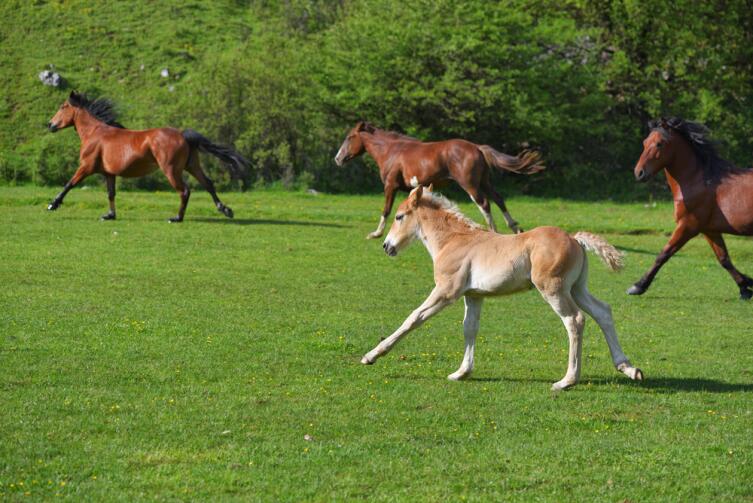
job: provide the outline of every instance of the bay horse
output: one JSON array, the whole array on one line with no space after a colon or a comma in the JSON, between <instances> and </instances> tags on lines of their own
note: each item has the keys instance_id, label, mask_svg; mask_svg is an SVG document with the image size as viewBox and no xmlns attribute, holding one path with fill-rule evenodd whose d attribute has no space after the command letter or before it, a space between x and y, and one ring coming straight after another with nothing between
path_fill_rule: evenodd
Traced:
<instances>
[{"instance_id":1,"label":"bay horse","mask_svg":"<svg viewBox=\"0 0 753 503\"><path fill-rule=\"evenodd\" d=\"M228 167L234 176L239 176L248 167L248 161L230 147L217 145L195 131L188 129L182 132L172 128L160 128L137 131L126 129L117 120L112 103L105 99L91 99L82 94L73 91L48 123L48 129L53 133L73 125L81 141L78 169L60 192L47 207L52 212L59 207L68 192L85 178L96 173L102 174L106 180L109 202L109 212L101 217L102 221L116 219L115 202L115 177L142 177L158 169L162 170L171 186L179 193L181 201L177 216L169 219L170 222L182 222L191 191L182 176L184 170L190 173L210 194L218 210L228 218L233 218L233 211L221 202L211 179L201 170L198 151L209 153L219 158Z\"/></svg>"},{"instance_id":2,"label":"bay horse","mask_svg":"<svg viewBox=\"0 0 753 503\"><path fill-rule=\"evenodd\" d=\"M588 265L585 249L595 252L612 271L622 268L622 254L602 238L583 231L572 235L557 227L539 227L521 234L504 235L486 231L460 213L448 200L419 186L411 192L408 198L399 206L393 223L382 247L388 255L394 256L418 237L424 244L433 259L435 287L427 298L394 333L382 341L362 358L361 363L370 364L385 354L406 334L463 296L465 303L464 331L465 353L459 369L447 377L451 380L459 380L469 376L474 367L474 351L482 304L485 297L514 294L535 287L563 321L569 336L569 355L566 376L551 387L555 390L567 389L578 382L581 370L582 337L585 321L581 309L595 319L603 332L616 369L634 380L643 380L643 371L632 366L620 347L609 305L595 298L587 289Z\"/></svg>"},{"instance_id":3,"label":"bay horse","mask_svg":"<svg viewBox=\"0 0 753 503\"><path fill-rule=\"evenodd\" d=\"M637 181L644 182L663 169L673 196L676 226L668 242L645 275L626 291L631 295L641 295L648 289L660 268L688 241L699 234L703 234L723 268L727 270L739 288L740 298L746 300L753 296L753 280L735 268L729 256L722 234L753 236L753 171L740 169L720 157L713 141L709 140L709 131L704 125L674 117L649 122L650 133L643 142L643 151L634 169L634 175Z\"/></svg>"},{"instance_id":4,"label":"bay horse","mask_svg":"<svg viewBox=\"0 0 753 503\"><path fill-rule=\"evenodd\" d=\"M374 232L368 234L367 239L379 238L383 233L387 217L391 212L396 192L400 190L407 192L419 185L429 186L450 179L455 180L468 194L481 211L489 228L496 232L490 206L489 197L499 206L509 228L516 233L523 231L508 212L503 198L490 183L490 167L521 174L532 174L545 169L537 152L525 151L518 156L512 156L499 152L487 145L479 145L460 139L432 142L422 142L416 138L377 128L367 122L359 121L348 133L334 160L338 166L366 152L377 162L384 187L385 203L378 227Z\"/></svg>"}]
</instances>

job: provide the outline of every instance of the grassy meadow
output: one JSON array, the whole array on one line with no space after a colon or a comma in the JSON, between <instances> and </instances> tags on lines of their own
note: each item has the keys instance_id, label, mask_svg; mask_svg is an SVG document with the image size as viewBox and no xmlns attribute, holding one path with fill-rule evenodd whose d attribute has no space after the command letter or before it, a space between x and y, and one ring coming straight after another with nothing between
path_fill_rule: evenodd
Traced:
<instances>
[{"instance_id":1,"label":"grassy meadow","mask_svg":"<svg viewBox=\"0 0 753 503\"><path fill-rule=\"evenodd\" d=\"M738 300L737 289L703 240L695 239L663 268L652 288L643 297L629 297L623 292L652 262L673 227L670 205L592 203L518 197L509 200L509 209L525 228L548 224L600 233L628 254L626 271L611 274L591 255L591 292L611 304L623 348L647 379L634 384L612 368L606 344L593 319L586 323L582 383L571 391L553 394L549 388L566 370L567 335L559 319L535 291L487 301L481 319L474 378L462 383L446 381L463 357L462 301L438 314L373 366L360 365L359 358L397 327L433 286L430 258L419 242L394 260L382 253L381 242L363 239L376 225L382 197L316 195L270 191L220 194L237 215L231 222L215 211L206 192L194 191L184 224L167 224L177 209L178 197L171 193L119 192L117 222L99 222L108 205L103 188L74 189L58 212L44 211L57 188L3 187L0 196L0 500L159 501L351 501L753 501L753 304ZM727 238L733 261L743 270L753 274L753 244L745 238ZM460 208L480 222L479 212L464 199Z\"/></svg>"}]
</instances>

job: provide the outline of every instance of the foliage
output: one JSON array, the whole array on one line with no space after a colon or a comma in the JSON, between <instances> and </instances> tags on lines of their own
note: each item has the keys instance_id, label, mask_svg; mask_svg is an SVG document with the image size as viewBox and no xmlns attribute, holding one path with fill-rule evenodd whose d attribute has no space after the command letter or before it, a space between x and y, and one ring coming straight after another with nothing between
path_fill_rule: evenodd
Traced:
<instances>
[{"instance_id":1,"label":"foliage","mask_svg":"<svg viewBox=\"0 0 753 503\"><path fill-rule=\"evenodd\" d=\"M60 183L75 169L75 141L70 130L48 140L42 127L71 88L107 95L120 103L125 125L136 128L166 125L196 128L216 140L234 144L255 163L244 186L273 183L291 187L302 174L319 190L360 192L380 189L373 162L363 158L337 169L331 160L348 128L359 118L426 139L463 137L513 153L530 146L543 150L549 170L533 177L506 176L504 185L514 191L578 198L644 196L647 189L633 184L629 169L638 157L647 119L668 113L706 122L726 144L725 155L746 166L753 148L753 21L745 0L723 2L603 0L480 2L476 0L313 0L210 2L168 0L157 2L5 2L0 8L6 22L0 30L0 63L6 71L0 77L0 174L6 182ZM35 76L50 64L65 77L66 89L45 88ZM230 179L213 159L204 159L213 177L227 188ZM126 182L123 186L166 186L158 175L147 180ZM648 187L649 192L667 193L659 181ZM158 76L162 68L170 70L168 79Z\"/></svg>"},{"instance_id":2,"label":"foliage","mask_svg":"<svg viewBox=\"0 0 753 503\"><path fill-rule=\"evenodd\" d=\"M3 264L0 268L0 379L4 400L0 416L0 500L34 500L125 501L143 500L238 501L748 501L753 495L752 379L753 355L750 350L750 304L737 300L737 288L701 238L692 241L663 268L651 290L643 298L629 297L623 292L651 263L672 228L671 203L660 201L656 208L635 204L593 203L513 197L508 207L524 226L557 223L569 230L597 231L628 253L626 271L614 275L591 256L590 290L612 306L623 349L647 376L639 385L613 370L606 345L593 320L586 323L582 383L571 391L553 395L548 388L566 369L567 336L560 320L536 291L485 301L473 379L458 383L445 380L463 358L461 301L424 324L375 365L361 366L359 358L398 326L432 289L430 257L418 242L395 259L388 259L377 242L362 239L377 224L380 196L338 196L268 191L223 196L237 214L232 222L217 214L207 193L195 191L183 225L167 224L179 203L174 193L120 193L118 221L97 222L107 206L105 190L74 190L57 213L43 213L53 188L0 188ZM747 239L728 239L732 259L750 273L753 253ZM462 210L479 221L478 210L465 199Z\"/></svg>"}]
</instances>

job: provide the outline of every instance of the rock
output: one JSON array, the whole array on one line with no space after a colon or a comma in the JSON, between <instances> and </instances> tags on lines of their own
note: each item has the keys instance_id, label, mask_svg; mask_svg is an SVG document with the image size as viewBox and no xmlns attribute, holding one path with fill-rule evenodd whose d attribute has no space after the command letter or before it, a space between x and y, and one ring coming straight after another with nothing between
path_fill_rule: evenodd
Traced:
<instances>
[{"instance_id":1,"label":"rock","mask_svg":"<svg viewBox=\"0 0 753 503\"><path fill-rule=\"evenodd\" d=\"M310 188L306 190L306 192L311 195L315 196L319 195L319 192L314 189Z\"/></svg>"},{"instance_id":2,"label":"rock","mask_svg":"<svg viewBox=\"0 0 753 503\"><path fill-rule=\"evenodd\" d=\"M41 82L45 85L56 87L60 86L62 82L61 76L56 72L49 70L45 70L41 72L38 75Z\"/></svg>"}]
</instances>

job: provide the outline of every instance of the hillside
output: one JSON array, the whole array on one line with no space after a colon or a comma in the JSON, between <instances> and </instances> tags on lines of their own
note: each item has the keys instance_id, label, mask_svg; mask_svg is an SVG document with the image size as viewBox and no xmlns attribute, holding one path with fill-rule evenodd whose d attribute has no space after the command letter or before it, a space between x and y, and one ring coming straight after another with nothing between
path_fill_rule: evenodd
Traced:
<instances>
[{"instance_id":1,"label":"hillside","mask_svg":"<svg viewBox=\"0 0 753 503\"><path fill-rule=\"evenodd\" d=\"M739 164L749 165L753 139L753 20L744 1L724 2L723 10L713 2L669 1L642 3L588 0L563 3L522 0L492 4L476 0L431 2L387 0L185 1L3 1L0 42L0 183L60 184L76 166L77 139L71 130L52 136L43 127L72 88L116 100L125 125L134 128L161 126L194 127L217 141L232 143L254 162L246 184L280 182L285 186L312 185L321 190L357 192L379 190L381 185L370 160L357 160L338 170L330 160L347 130L360 118L428 140L461 137L513 153L530 146L543 151L549 169L534 177L505 177L506 190L571 197L633 197L664 190L660 184L637 188L629 175L650 118L672 114L707 123L724 143L723 154ZM37 75L50 67L61 74L65 84L59 89L43 86ZM227 176L208 160L211 173L227 188ZM136 184L149 188L163 183L160 176Z\"/></svg>"}]
</instances>

